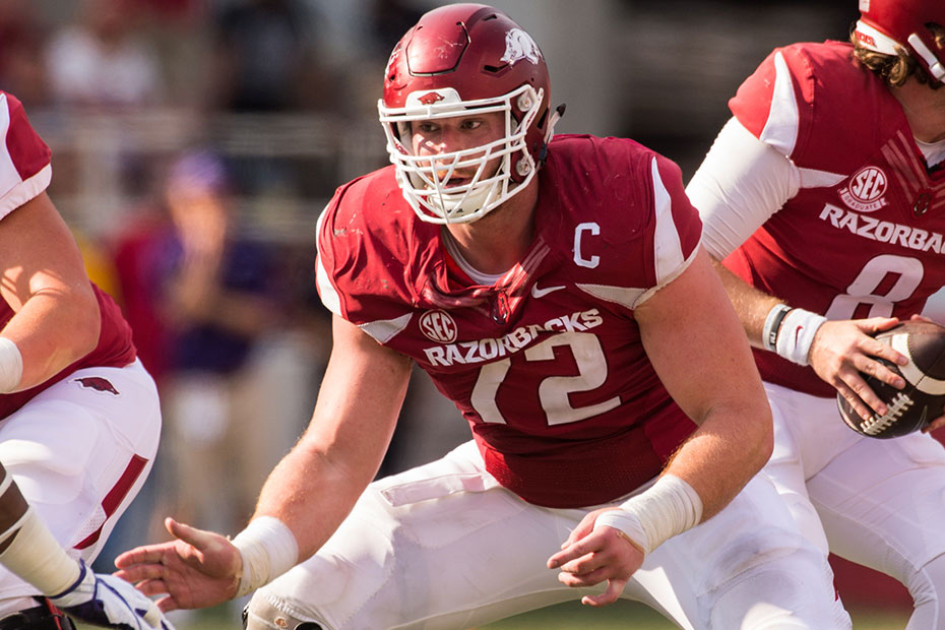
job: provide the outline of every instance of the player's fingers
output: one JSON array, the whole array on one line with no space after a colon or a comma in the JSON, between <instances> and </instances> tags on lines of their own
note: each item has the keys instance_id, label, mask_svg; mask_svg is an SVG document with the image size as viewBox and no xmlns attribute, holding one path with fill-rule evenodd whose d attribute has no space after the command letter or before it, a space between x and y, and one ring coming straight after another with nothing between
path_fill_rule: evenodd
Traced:
<instances>
[{"instance_id":1,"label":"player's fingers","mask_svg":"<svg viewBox=\"0 0 945 630\"><path fill-rule=\"evenodd\" d=\"M160 563L166 549L171 545L168 543L162 543L157 545L151 545L139 547L122 553L114 559L115 566L121 569L125 569L137 564Z\"/></svg>"},{"instance_id":2,"label":"player's fingers","mask_svg":"<svg viewBox=\"0 0 945 630\"><path fill-rule=\"evenodd\" d=\"M940 428L945 427L945 414L937 418L932 420L927 426L922 429L922 432L927 433L931 432Z\"/></svg>"},{"instance_id":3,"label":"player's fingers","mask_svg":"<svg viewBox=\"0 0 945 630\"><path fill-rule=\"evenodd\" d=\"M585 538L569 545L549 558L547 564L548 568L553 569L562 567L590 553L593 549L587 543Z\"/></svg>"},{"instance_id":4,"label":"player's fingers","mask_svg":"<svg viewBox=\"0 0 945 630\"><path fill-rule=\"evenodd\" d=\"M880 415L885 414L887 410L886 406L863 381L861 390L865 396L872 396L872 403L877 406L871 408L860 395L844 382L835 384L838 391L849 404L858 416L866 421L872 418L874 411Z\"/></svg>"},{"instance_id":5,"label":"player's fingers","mask_svg":"<svg viewBox=\"0 0 945 630\"><path fill-rule=\"evenodd\" d=\"M608 605L616 602L624 590L627 580L613 578L608 581L608 586L604 593L596 595L586 595L581 599L582 604L594 607L599 607Z\"/></svg>"},{"instance_id":6,"label":"player's fingers","mask_svg":"<svg viewBox=\"0 0 945 630\"><path fill-rule=\"evenodd\" d=\"M873 356L861 355L854 358L853 364L857 371L873 377L898 389L903 389L906 385L906 381L901 375L882 362L878 360ZM886 352L884 358L892 363L897 361L890 353ZM891 347L885 344L879 344L888 349ZM897 356L901 356L908 362L908 358L901 354ZM853 376L852 371L849 375ZM859 377L859 374L854 375Z\"/></svg>"},{"instance_id":7,"label":"player's fingers","mask_svg":"<svg viewBox=\"0 0 945 630\"><path fill-rule=\"evenodd\" d=\"M872 337L879 333L892 328L900 323L899 318L893 317L875 317L859 320L854 320L860 330L867 335Z\"/></svg>"},{"instance_id":8,"label":"player's fingers","mask_svg":"<svg viewBox=\"0 0 945 630\"><path fill-rule=\"evenodd\" d=\"M594 570L582 573L570 573L563 570L558 575L558 580L563 584L570 587L588 587L596 585L608 579L612 576L607 567L599 567Z\"/></svg>"},{"instance_id":9,"label":"player's fingers","mask_svg":"<svg viewBox=\"0 0 945 630\"><path fill-rule=\"evenodd\" d=\"M130 565L113 573L115 577L131 583L136 583L145 580L163 578L165 569L164 566L158 563L151 563L147 564L139 563Z\"/></svg>"},{"instance_id":10,"label":"player's fingers","mask_svg":"<svg viewBox=\"0 0 945 630\"><path fill-rule=\"evenodd\" d=\"M135 584L136 589L143 594L150 597L150 596L162 594L167 594L169 590L163 579L157 578L138 580Z\"/></svg>"},{"instance_id":11,"label":"player's fingers","mask_svg":"<svg viewBox=\"0 0 945 630\"><path fill-rule=\"evenodd\" d=\"M166 596L155 601L155 603L162 612L166 613L172 611L177 610L179 607L171 596Z\"/></svg>"},{"instance_id":12,"label":"player's fingers","mask_svg":"<svg viewBox=\"0 0 945 630\"><path fill-rule=\"evenodd\" d=\"M175 537L190 545L199 551L204 551L211 543L214 539L213 533L193 527L179 522L169 517L165 519L165 526L168 532Z\"/></svg>"}]
</instances>

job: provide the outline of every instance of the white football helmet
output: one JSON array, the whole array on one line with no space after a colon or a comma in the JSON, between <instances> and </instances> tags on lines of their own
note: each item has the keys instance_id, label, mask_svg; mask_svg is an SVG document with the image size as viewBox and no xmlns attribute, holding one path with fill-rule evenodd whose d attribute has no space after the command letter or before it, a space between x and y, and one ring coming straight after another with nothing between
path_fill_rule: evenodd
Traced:
<instances>
[{"instance_id":1,"label":"white football helmet","mask_svg":"<svg viewBox=\"0 0 945 630\"><path fill-rule=\"evenodd\" d=\"M386 68L383 98L378 102L379 117L387 137L387 148L405 199L422 220L437 224L470 222L480 218L506 201L533 178L543 160L545 147L553 132L554 117L549 116L549 79L543 55L531 37L503 13L485 5L463 4L444 6L426 13L395 47ZM409 140L410 125L416 121L432 121L470 114L470 109L478 113L504 112L505 134L499 141L465 150L439 154L434 157L413 155ZM449 187L448 182L458 169L471 170L476 169L468 183ZM487 163L500 157L499 169L494 173L486 173Z\"/></svg>"}]
</instances>

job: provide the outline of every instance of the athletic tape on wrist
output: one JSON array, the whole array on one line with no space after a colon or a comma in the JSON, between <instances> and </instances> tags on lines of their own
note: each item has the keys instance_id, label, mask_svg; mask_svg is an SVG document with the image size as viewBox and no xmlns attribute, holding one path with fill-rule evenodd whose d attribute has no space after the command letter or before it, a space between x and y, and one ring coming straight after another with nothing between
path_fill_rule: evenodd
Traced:
<instances>
[{"instance_id":1,"label":"athletic tape on wrist","mask_svg":"<svg viewBox=\"0 0 945 630\"><path fill-rule=\"evenodd\" d=\"M21 382L23 370L22 356L18 348L14 342L8 338L0 336L0 393L7 393L11 392L17 388Z\"/></svg>"},{"instance_id":2,"label":"athletic tape on wrist","mask_svg":"<svg viewBox=\"0 0 945 630\"><path fill-rule=\"evenodd\" d=\"M45 595L52 596L62 593L75 584L81 573L79 562L68 555L36 513L31 505L20 519L3 533L4 539L15 532L16 536L7 548L0 555L0 563L24 580L32 585Z\"/></svg>"},{"instance_id":3,"label":"athletic tape on wrist","mask_svg":"<svg viewBox=\"0 0 945 630\"><path fill-rule=\"evenodd\" d=\"M776 342L779 330L782 325L783 320L788 313L792 309L785 304L776 304L769 312L767 316L763 327L762 338L763 347L770 351L775 351L776 347Z\"/></svg>"},{"instance_id":4,"label":"athletic tape on wrist","mask_svg":"<svg viewBox=\"0 0 945 630\"><path fill-rule=\"evenodd\" d=\"M292 568L298 561L298 544L292 531L279 519L269 516L262 516L251 521L247 527L234 538L232 542L241 553L243 565L236 597L241 597L250 593Z\"/></svg>"},{"instance_id":5,"label":"athletic tape on wrist","mask_svg":"<svg viewBox=\"0 0 945 630\"><path fill-rule=\"evenodd\" d=\"M803 309L793 308L784 318L777 336L775 352L780 356L801 366L809 366L809 355L812 344L817 331L823 323L827 321L825 317Z\"/></svg>"},{"instance_id":6,"label":"athletic tape on wrist","mask_svg":"<svg viewBox=\"0 0 945 630\"><path fill-rule=\"evenodd\" d=\"M597 518L594 528L606 525L621 530L647 554L651 552L666 540L695 526L700 522L703 508L701 499L696 491L685 481L675 475L667 474L659 478L653 486L644 492L631 498L622 504L619 510L605 512Z\"/></svg>"}]
</instances>

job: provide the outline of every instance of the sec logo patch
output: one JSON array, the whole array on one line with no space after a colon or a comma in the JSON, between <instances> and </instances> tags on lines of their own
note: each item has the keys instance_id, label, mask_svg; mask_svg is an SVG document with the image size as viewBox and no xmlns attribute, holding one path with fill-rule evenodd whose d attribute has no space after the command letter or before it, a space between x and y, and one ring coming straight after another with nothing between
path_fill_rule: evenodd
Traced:
<instances>
[{"instance_id":1,"label":"sec logo patch","mask_svg":"<svg viewBox=\"0 0 945 630\"><path fill-rule=\"evenodd\" d=\"M886 203L885 196L888 181L885 172L876 166L867 166L856 172L849 180L848 185L840 190L840 195L845 204L852 209L861 212L871 212L881 209Z\"/></svg>"},{"instance_id":2,"label":"sec logo patch","mask_svg":"<svg viewBox=\"0 0 945 630\"><path fill-rule=\"evenodd\" d=\"M426 337L435 342L447 344L452 343L457 339L457 327L455 322L451 316L447 312L440 310L434 310L428 311L422 315L419 321L419 326L421 331Z\"/></svg>"}]
</instances>

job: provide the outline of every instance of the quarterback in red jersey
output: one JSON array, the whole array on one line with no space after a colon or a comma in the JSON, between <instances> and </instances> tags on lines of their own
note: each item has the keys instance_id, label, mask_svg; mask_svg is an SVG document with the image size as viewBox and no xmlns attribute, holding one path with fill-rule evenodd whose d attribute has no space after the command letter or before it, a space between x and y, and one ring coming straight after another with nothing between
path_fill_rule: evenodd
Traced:
<instances>
[{"instance_id":1,"label":"quarterback in red jersey","mask_svg":"<svg viewBox=\"0 0 945 630\"><path fill-rule=\"evenodd\" d=\"M167 626L159 609L127 584L112 576L95 574L85 565L96 557L115 524L143 484L158 446L161 420L155 383L137 359L130 330L112 299L88 280L77 244L45 191L51 180L50 151L31 126L21 104L14 96L0 92L0 275L0 565L0 627L4 630L67 630L74 625L61 611L83 622L117 628L143 630Z\"/></svg>"},{"instance_id":2,"label":"quarterback in red jersey","mask_svg":"<svg viewBox=\"0 0 945 630\"><path fill-rule=\"evenodd\" d=\"M916 604L909 628L945 629L945 543L938 529L945 520L945 450L926 433L885 440L868 439L846 428L837 410L838 391L865 418L888 410L859 374L873 374L895 387L905 383L880 360L903 363L907 358L871 336L923 311L927 299L945 284L945 88L945 4L937 0L873 0L864 3L850 43L797 44L775 50L741 86L730 103L732 116L686 190L705 222L705 246L714 258L725 262L718 268L753 345L775 418L776 444L769 471L810 538L839 555L891 575L908 587Z\"/></svg>"},{"instance_id":3,"label":"quarterback in red jersey","mask_svg":"<svg viewBox=\"0 0 945 630\"><path fill-rule=\"evenodd\" d=\"M552 135L558 113L550 107L548 76L542 53L530 36L499 10L464 3L431 10L397 44L388 63L379 111L393 165L341 186L317 222L317 282L322 301L332 311L334 347L311 424L296 447L276 468L262 490L255 517L234 540L167 520L176 541L139 548L118 557L119 573L148 594L166 593L161 608L206 606L257 590L246 611L248 629L462 628L479 625L576 596L596 607L624 597L646 602L685 628L847 628L850 620L835 596L825 555L803 538L770 482L755 475L770 455L770 416L746 340L701 244L701 222L685 196L678 167L631 140ZM413 363L419 365L468 420L474 439L434 462L372 483L399 414Z\"/></svg>"}]
</instances>

